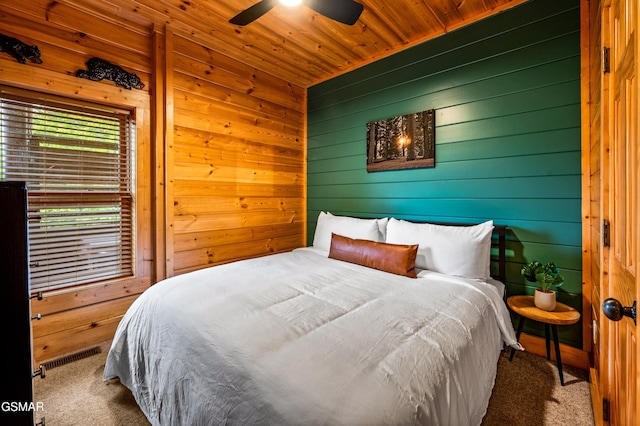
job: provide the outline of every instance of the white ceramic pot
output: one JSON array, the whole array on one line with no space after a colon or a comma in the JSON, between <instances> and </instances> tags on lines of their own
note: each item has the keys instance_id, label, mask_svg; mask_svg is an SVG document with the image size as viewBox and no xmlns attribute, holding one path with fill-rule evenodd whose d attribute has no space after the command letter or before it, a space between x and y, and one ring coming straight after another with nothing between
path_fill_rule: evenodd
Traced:
<instances>
[{"instance_id":1,"label":"white ceramic pot","mask_svg":"<svg viewBox=\"0 0 640 426\"><path fill-rule=\"evenodd\" d=\"M540 309L547 311L551 311L555 310L556 304L556 292L549 290L546 292L544 292L540 289L535 289L534 296L534 305Z\"/></svg>"}]
</instances>

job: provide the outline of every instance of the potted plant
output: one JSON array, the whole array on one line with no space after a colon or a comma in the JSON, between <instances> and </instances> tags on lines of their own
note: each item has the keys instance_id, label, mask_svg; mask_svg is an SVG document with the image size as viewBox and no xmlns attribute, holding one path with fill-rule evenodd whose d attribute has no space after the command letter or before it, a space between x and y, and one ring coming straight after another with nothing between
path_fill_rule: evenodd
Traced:
<instances>
[{"instance_id":1,"label":"potted plant","mask_svg":"<svg viewBox=\"0 0 640 426\"><path fill-rule=\"evenodd\" d=\"M525 277L528 281L539 283L540 287L535 289L534 296L534 303L536 307L548 311L554 311L556 304L556 294L553 289L561 286L564 281L564 277L560 274L559 270L553 262L544 264L534 260L524 266L521 270L521 275Z\"/></svg>"}]
</instances>

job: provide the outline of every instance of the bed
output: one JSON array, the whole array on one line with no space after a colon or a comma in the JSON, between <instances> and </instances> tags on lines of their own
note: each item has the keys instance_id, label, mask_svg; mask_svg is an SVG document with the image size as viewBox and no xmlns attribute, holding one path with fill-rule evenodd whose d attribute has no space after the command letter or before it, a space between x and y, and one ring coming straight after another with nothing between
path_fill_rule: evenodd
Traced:
<instances>
[{"instance_id":1,"label":"bed","mask_svg":"<svg viewBox=\"0 0 640 426\"><path fill-rule=\"evenodd\" d=\"M471 226L420 224L394 219L358 219L321 212L312 247L221 265L166 279L148 289L132 305L119 324L107 358L104 379L118 378L130 390L150 422L155 425L479 425L485 413L496 376L498 356L506 345L520 349L503 299L504 283L489 277L492 239L496 229L491 221ZM504 274L504 228L500 229L502 265L496 269Z\"/></svg>"}]
</instances>

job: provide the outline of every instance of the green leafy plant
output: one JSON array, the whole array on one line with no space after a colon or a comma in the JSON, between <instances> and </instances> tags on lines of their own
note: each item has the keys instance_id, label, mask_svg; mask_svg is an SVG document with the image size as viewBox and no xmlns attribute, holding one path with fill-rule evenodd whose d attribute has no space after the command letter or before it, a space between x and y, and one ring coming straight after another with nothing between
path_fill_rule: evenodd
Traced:
<instances>
[{"instance_id":1,"label":"green leafy plant","mask_svg":"<svg viewBox=\"0 0 640 426\"><path fill-rule=\"evenodd\" d=\"M560 274L559 270L553 262L551 262L544 264L534 260L524 266L521 270L521 275L531 282L536 282L540 284L542 291L547 292L553 287L560 287L564 281L564 277Z\"/></svg>"}]
</instances>

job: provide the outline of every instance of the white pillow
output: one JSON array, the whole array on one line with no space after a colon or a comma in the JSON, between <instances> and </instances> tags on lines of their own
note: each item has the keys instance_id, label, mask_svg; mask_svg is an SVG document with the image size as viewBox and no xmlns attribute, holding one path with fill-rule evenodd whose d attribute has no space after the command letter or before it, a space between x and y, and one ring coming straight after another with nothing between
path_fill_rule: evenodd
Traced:
<instances>
[{"instance_id":1,"label":"white pillow","mask_svg":"<svg viewBox=\"0 0 640 426\"><path fill-rule=\"evenodd\" d=\"M379 236L380 240L378 241L384 242L386 239L386 230L389 218L385 217L386 218L381 218L377 219L378 223L378 227L380 234Z\"/></svg>"},{"instance_id":2,"label":"white pillow","mask_svg":"<svg viewBox=\"0 0 640 426\"><path fill-rule=\"evenodd\" d=\"M416 223L391 218L387 226L387 235L386 242L394 244L419 244L418 252L416 260L416 268L427 269L446 274L475 279L488 280L490 273L491 237L493 230L493 221L488 221L478 225L468 226L451 226Z\"/></svg>"},{"instance_id":3,"label":"white pillow","mask_svg":"<svg viewBox=\"0 0 640 426\"><path fill-rule=\"evenodd\" d=\"M328 252L330 249L332 232L349 238L370 240L378 242L382 242L380 231L377 219L363 219L344 216L335 216L330 213L321 212L318 217L313 243L313 247Z\"/></svg>"},{"instance_id":4,"label":"white pillow","mask_svg":"<svg viewBox=\"0 0 640 426\"><path fill-rule=\"evenodd\" d=\"M384 242L386 239L386 229L388 222L389 218L387 217L383 217L385 218L378 218L374 220L378 220L377 221L379 232L379 234L378 239L373 241ZM330 216L334 216L332 213L328 212L325 213ZM359 220L361 219L357 219L355 220ZM366 219L364 220L368 220L370 219Z\"/></svg>"}]
</instances>

